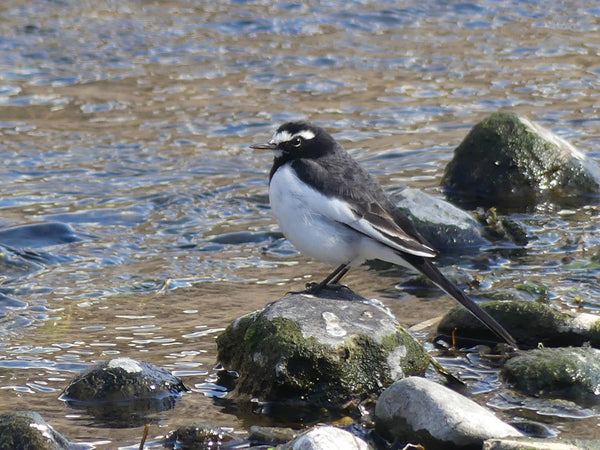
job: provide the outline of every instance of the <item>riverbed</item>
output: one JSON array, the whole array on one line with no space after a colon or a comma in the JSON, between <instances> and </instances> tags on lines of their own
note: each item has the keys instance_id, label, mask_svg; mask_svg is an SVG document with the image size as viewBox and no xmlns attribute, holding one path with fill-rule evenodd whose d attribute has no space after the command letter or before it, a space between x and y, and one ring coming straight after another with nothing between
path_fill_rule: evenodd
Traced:
<instances>
[{"instance_id":1,"label":"riverbed","mask_svg":"<svg viewBox=\"0 0 600 450\"><path fill-rule=\"evenodd\" d=\"M392 193L406 185L442 198L440 179L454 149L477 122L499 109L523 114L569 141L591 158L599 160L600 9L592 2L486 1L482 2L352 1L309 2L142 0L5 0L0 7L0 153L3 184L0 199L0 232L9 230L10 241L0 241L0 410L34 409L70 440L103 448L137 448L144 427L112 429L57 400L62 388L81 370L100 360L121 356L144 360L173 371L191 388L172 410L157 414L150 425L150 445L181 424L200 420L228 428L243 437L251 424L277 420L226 408L216 400L226 394L216 383L216 336L234 319L324 276L330 268L300 254L283 238L269 210L267 178L272 157L249 149L248 144L267 141L281 122L305 118L324 127ZM473 297L484 300L490 292L518 292L527 299L545 301L560 309L582 308L595 314L600 307L599 265L591 259L599 250L597 204L567 205L558 202L506 213L526 230L529 243L517 249L494 244L475 255L455 255L441 260L441 268L462 286L476 278ZM466 376L473 398L508 416L532 416L558 436L600 438L598 411L588 405L555 406L533 402L523 405L494 395L499 386L495 371L467 360L451 363ZM400 268L370 265L353 270L344 281L362 296L381 299L406 327L443 314L454 302L435 289L414 291L405 284L414 275ZM49 223L55 226L32 236L25 227Z\"/></svg>"}]
</instances>

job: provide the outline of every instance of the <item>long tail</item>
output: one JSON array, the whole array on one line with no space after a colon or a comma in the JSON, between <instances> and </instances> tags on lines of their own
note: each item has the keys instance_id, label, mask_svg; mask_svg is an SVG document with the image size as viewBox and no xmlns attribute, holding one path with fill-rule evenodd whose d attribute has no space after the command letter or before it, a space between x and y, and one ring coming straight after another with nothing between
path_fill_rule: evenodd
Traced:
<instances>
[{"instance_id":1,"label":"long tail","mask_svg":"<svg viewBox=\"0 0 600 450\"><path fill-rule=\"evenodd\" d=\"M440 288L455 299L467 309L484 324L507 343L518 348L516 341L513 336L500 325L496 320L442 274L439 270L430 260L416 256L403 254L403 256L410 265L423 274L428 277Z\"/></svg>"}]
</instances>

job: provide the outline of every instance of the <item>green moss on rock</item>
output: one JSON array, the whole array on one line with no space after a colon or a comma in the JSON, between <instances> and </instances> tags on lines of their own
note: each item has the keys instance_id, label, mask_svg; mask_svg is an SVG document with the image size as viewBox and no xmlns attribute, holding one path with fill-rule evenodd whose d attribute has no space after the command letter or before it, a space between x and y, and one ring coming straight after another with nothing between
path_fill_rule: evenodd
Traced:
<instances>
[{"instance_id":1,"label":"green moss on rock","mask_svg":"<svg viewBox=\"0 0 600 450\"><path fill-rule=\"evenodd\" d=\"M587 342L594 346L600 346L600 322L595 315L583 314L573 314L558 310L544 303L529 301L487 301L478 304L491 315L511 333L520 345L536 347L540 344L550 347L574 345L581 345ZM457 335L482 339L492 339L493 335L483 324L464 308L458 306L451 308L438 325L438 332L449 336L454 331Z\"/></svg>"},{"instance_id":2,"label":"green moss on rock","mask_svg":"<svg viewBox=\"0 0 600 450\"><path fill-rule=\"evenodd\" d=\"M600 187L600 169L595 163L587 158L566 141L523 116L509 112L499 112L491 115L476 125L455 150L453 158L446 168L442 183L448 194L455 201L479 205L531 205L548 196L567 197L590 193L597 194Z\"/></svg>"},{"instance_id":3,"label":"green moss on rock","mask_svg":"<svg viewBox=\"0 0 600 450\"><path fill-rule=\"evenodd\" d=\"M38 413L31 411L16 411L5 413L0 416L0 450L28 449L33 450L66 450L69 446L69 442L52 428Z\"/></svg>"},{"instance_id":4,"label":"green moss on rock","mask_svg":"<svg viewBox=\"0 0 600 450\"><path fill-rule=\"evenodd\" d=\"M381 337L364 333L350 333L337 344L323 342L315 335L308 335L300 324L288 317L268 317L264 311L239 319L227 328L217 339L218 359L227 369L236 371L241 375L232 395L256 397L266 401L280 401L298 399L317 406L336 406L354 398L360 398L376 394L403 375L423 374L430 360L423 348L407 333L397 327L388 335ZM318 299L318 305L311 297L295 296L294 302L307 301L306 309L322 307L334 311L335 306L364 308L365 304L334 300ZM315 309L315 323L321 320L322 310Z\"/></svg>"},{"instance_id":5,"label":"green moss on rock","mask_svg":"<svg viewBox=\"0 0 600 450\"><path fill-rule=\"evenodd\" d=\"M521 353L508 361L502 371L503 377L517 389L529 395L544 396L558 396L573 399L600 394L600 351L589 347L576 348L568 347L566 348L546 348L536 349Z\"/></svg>"}]
</instances>

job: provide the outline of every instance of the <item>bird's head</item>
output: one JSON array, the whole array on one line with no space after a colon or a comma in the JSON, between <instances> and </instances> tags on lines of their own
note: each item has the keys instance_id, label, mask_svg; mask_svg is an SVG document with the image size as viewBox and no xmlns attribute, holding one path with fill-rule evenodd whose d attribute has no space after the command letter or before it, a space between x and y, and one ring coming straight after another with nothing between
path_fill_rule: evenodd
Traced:
<instances>
[{"instance_id":1,"label":"bird's head","mask_svg":"<svg viewBox=\"0 0 600 450\"><path fill-rule=\"evenodd\" d=\"M335 150L337 145L332 136L328 134L325 130L319 127L303 121L298 121L294 122L288 122L280 126L274 134L272 139L266 143L253 144L250 147L254 149L265 150L270 150L274 152L276 158L282 158L286 160L304 158L317 158Z\"/></svg>"}]
</instances>

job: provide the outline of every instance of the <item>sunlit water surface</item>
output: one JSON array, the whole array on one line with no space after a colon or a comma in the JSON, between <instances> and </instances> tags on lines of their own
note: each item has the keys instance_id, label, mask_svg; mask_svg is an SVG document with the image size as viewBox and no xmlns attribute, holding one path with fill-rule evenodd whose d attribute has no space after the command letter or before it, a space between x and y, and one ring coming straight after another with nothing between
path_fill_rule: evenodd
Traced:
<instances>
[{"instance_id":1,"label":"sunlit water surface","mask_svg":"<svg viewBox=\"0 0 600 450\"><path fill-rule=\"evenodd\" d=\"M34 409L69 439L106 448L138 446L143 427L111 429L56 400L62 388L79 371L99 360L121 355L146 360L175 372L192 389L172 410L157 414L150 429L150 442L185 422L202 421L231 428L242 434L262 418L225 409L213 399L223 394L215 385L216 337L231 321L324 274L329 268L300 255L282 238L269 211L266 180L271 156L248 150L248 143L265 141L282 121L305 118L324 126L391 191L407 184L441 197L439 181L452 152L472 126L487 115L501 109L521 112L565 138L594 158L599 158L600 8L587 1L540 2L534 1L437 2L335 1L325 2L4 0L0 8L0 155L3 161L0 206L1 247L0 352L0 409ZM542 205L535 211L515 213L511 217L526 227L530 241L524 251L506 254L491 249L476 257L452 257L443 269L454 277L476 277L480 282L479 297L526 282L550 288L545 298L559 308L573 308L579 303L592 312L599 309L598 266L589 262L600 246L597 234L598 212L595 206ZM442 314L453 302L432 289L417 298L400 285L412 275L402 270L365 268L354 270L346 280L356 292L383 300L407 326ZM527 416L528 406L498 395L497 372L473 361L448 362L465 375L473 395L509 417ZM574 414L546 413L553 405L528 403L536 419L561 436L599 437L597 410L571 404ZM43 233L26 234L20 227L49 222L58 224Z\"/></svg>"}]
</instances>

